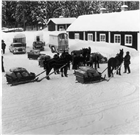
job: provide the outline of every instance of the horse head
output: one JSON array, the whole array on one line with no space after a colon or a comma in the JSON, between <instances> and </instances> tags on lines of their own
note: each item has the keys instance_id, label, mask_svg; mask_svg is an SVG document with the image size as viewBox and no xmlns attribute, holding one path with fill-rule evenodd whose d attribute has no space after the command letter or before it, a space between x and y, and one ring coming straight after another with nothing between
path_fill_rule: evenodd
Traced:
<instances>
[{"instance_id":1,"label":"horse head","mask_svg":"<svg viewBox=\"0 0 140 135\"><path fill-rule=\"evenodd\" d=\"M123 49L120 49L120 55L122 58L124 53Z\"/></svg>"}]
</instances>

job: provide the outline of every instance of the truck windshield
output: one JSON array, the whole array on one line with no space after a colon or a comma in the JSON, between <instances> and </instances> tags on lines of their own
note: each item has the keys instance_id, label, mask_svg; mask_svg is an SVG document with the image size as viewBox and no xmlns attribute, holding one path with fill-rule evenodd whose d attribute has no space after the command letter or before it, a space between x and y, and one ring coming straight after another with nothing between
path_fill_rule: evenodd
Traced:
<instances>
[{"instance_id":1,"label":"truck windshield","mask_svg":"<svg viewBox=\"0 0 140 135\"><path fill-rule=\"evenodd\" d=\"M67 34L61 34L60 37L60 39L67 39Z\"/></svg>"},{"instance_id":2,"label":"truck windshield","mask_svg":"<svg viewBox=\"0 0 140 135\"><path fill-rule=\"evenodd\" d=\"M22 47L24 45L20 44L14 44L13 47Z\"/></svg>"}]
</instances>

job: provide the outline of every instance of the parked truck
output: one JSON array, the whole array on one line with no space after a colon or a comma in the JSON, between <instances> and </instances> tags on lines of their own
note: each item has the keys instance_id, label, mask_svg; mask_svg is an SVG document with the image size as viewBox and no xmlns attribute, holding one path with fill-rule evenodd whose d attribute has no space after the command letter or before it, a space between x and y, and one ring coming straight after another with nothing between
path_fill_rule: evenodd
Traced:
<instances>
[{"instance_id":1,"label":"parked truck","mask_svg":"<svg viewBox=\"0 0 140 135\"><path fill-rule=\"evenodd\" d=\"M26 53L26 38L25 34L21 33L19 33L15 35L13 39L13 43L11 43L11 45L9 47L9 51L13 53L13 54L22 53Z\"/></svg>"},{"instance_id":2,"label":"parked truck","mask_svg":"<svg viewBox=\"0 0 140 135\"><path fill-rule=\"evenodd\" d=\"M69 49L68 34L64 31L58 31L54 32L51 32L49 36L49 46L53 54L54 53L62 53L63 51L68 52L69 50Z\"/></svg>"}]
</instances>

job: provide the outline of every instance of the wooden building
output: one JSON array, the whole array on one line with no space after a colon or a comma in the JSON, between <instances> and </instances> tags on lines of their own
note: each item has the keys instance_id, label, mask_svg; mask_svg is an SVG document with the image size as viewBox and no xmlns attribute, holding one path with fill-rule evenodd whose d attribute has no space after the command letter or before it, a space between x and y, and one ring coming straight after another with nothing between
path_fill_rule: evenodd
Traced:
<instances>
[{"instance_id":1,"label":"wooden building","mask_svg":"<svg viewBox=\"0 0 140 135\"><path fill-rule=\"evenodd\" d=\"M67 31L69 34L69 38L72 39L90 40L96 42L103 42L114 43L118 43L121 45L122 45L134 48L137 50L138 50L138 44L140 39L138 37L140 33L140 10L132 10L130 11L125 11L109 13L98 14L84 15L78 17L71 25L67 30Z\"/></svg>"},{"instance_id":2,"label":"wooden building","mask_svg":"<svg viewBox=\"0 0 140 135\"><path fill-rule=\"evenodd\" d=\"M47 24L48 26L48 31L57 31L66 30L71 24L72 23L77 19L75 18L65 18L61 17L59 18L51 18L49 19Z\"/></svg>"}]
</instances>

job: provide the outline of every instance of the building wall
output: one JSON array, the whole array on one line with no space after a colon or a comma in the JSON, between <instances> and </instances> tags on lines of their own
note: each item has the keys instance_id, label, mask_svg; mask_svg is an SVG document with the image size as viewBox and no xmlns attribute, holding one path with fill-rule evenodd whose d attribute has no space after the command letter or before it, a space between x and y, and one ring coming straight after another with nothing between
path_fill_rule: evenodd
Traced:
<instances>
[{"instance_id":1,"label":"building wall","mask_svg":"<svg viewBox=\"0 0 140 135\"><path fill-rule=\"evenodd\" d=\"M97 41L100 41L100 34L105 34L106 36L106 42L110 42L108 40L108 32L104 31L98 31L97 34Z\"/></svg>"},{"instance_id":2,"label":"building wall","mask_svg":"<svg viewBox=\"0 0 140 135\"><path fill-rule=\"evenodd\" d=\"M111 43L114 43L114 34L120 34L121 36L121 45L128 46L127 45L125 45L125 35L132 35L132 46L129 46L127 47L135 48L137 51L138 47L138 41L137 32L110 32L111 34L110 39L111 37Z\"/></svg>"},{"instance_id":3,"label":"building wall","mask_svg":"<svg viewBox=\"0 0 140 135\"><path fill-rule=\"evenodd\" d=\"M71 39L75 39L74 36L74 32L68 32L70 40Z\"/></svg>"},{"instance_id":4,"label":"building wall","mask_svg":"<svg viewBox=\"0 0 140 135\"><path fill-rule=\"evenodd\" d=\"M55 31L55 25L51 20L48 24L48 31Z\"/></svg>"},{"instance_id":5,"label":"building wall","mask_svg":"<svg viewBox=\"0 0 140 135\"><path fill-rule=\"evenodd\" d=\"M56 30L55 26L56 24L54 22L50 21L48 25L48 31L55 31ZM62 27L60 26L64 27L65 31L70 25L71 24L58 24L57 27L57 31L59 31L59 27Z\"/></svg>"},{"instance_id":6,"label":"building wall","mask_svg":"<svg viewBox=\"0 0 140 135\"><path fill-rule=\"evenodd\" d=\"M121 45L126 46L128 45L125 45L125 35L132 35L132 46L128 46L128 47L135 48L137 51L138 49L138 36L137 38L138 32L110 32L110 42L113 43L114 43L114 35L116 34L120 34L121 36ZM102 31L98 31L100 32L97 32L97 41L100 41L100 34L105 34L106 36L106 42L109 42L109 32ZM71 39L75 39L74 33L75 35L75 33L79 33L80 35L80 39L83 40L84 34L83 36L84 32L79 32L73 31L75 32L69 32L69 38ZM88 31L86 32L85 33L85 40L88 40L88 36L87 38L88 33L89 33L93 34L93 41L95 41L95 32L93 31Z\"/></svg>"},{"instance_id":7,"label":"building wall","mask_svg":"<svg viewBox=\"0 0 140 135\"><path fill-rule=\"evenodd\" d=\"M89 31L85 32L85 40L88 40L88 34L93 34L93 41L95 41L95 32L94 31L90 32L92 31Z\"/></svg>"},{"instance_id":8,"label":"building wall","mask_svg":"<svg viewBox=\"0 0 140 135\"><path fill-rule=\"evenodd\" d=\"M75 39L75 33L79 33L79 37L82 41L83 39L83 32L79 32L75 31L73 32L69 32L69 38L71 39Z\"/></svg>"}]
</instances>

